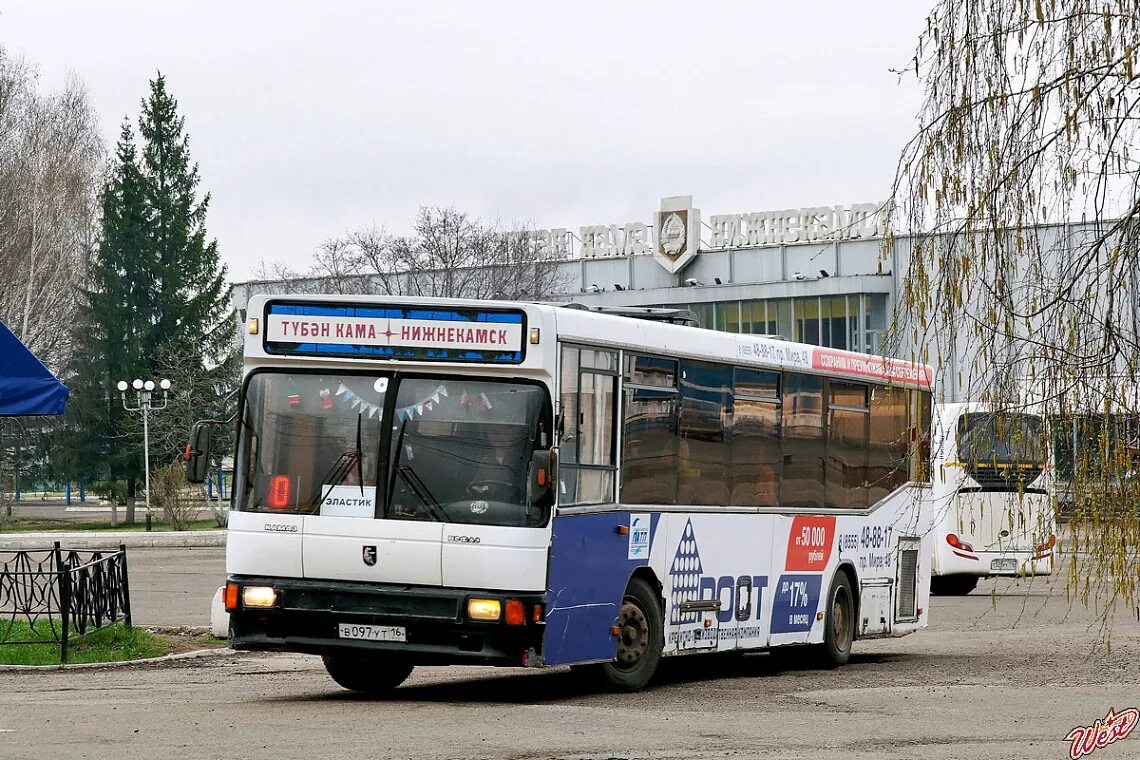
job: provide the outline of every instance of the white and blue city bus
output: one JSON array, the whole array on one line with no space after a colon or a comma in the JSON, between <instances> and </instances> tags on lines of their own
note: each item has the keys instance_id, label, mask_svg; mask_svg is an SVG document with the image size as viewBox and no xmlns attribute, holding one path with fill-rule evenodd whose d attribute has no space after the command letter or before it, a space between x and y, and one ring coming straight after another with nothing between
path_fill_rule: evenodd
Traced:
<instances>
[{"instance_id":1,"label":"white and blue city bus","mask_svg":"<svg viewBox=\"0 0 1140 760\"><path fill-rule=\"evenodd\" d=\"M768 338L543 304L378 297L254 297L249 304L224 596L233 648L321 654L332 678L344 688L372 692L394 688L420 664L587 665L610 687L632 691L648 684L662 656L811 644L823 664L843 664L856 638L905 635L926 625L930 577L929 516L919 515L930 470L920 448L930 431L930 367ZM208 436L199 424L187 449L188 473L208 460Z\"/></svg>"}]
</instances>

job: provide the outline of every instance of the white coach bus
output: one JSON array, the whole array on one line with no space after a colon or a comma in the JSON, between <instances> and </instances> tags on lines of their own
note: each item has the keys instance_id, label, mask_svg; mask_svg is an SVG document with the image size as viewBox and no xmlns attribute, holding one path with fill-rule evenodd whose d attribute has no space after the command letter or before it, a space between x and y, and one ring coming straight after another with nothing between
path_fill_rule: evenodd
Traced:
<instances>
[{"instance_id":1,"label":"white coach bus","mask_svg":"<svg viewBox=\"0 0 1140 760\"><path fill-rule=\"evenodd\" d=\"M1016 411L998 413L988 404L971 402L938 404L934 411L933 480L930 497L934 519L934 546L931 588L935 595L964 595L974 590L981 578L996 576L1038 576L1052 573L1055 552L1054 477L1045 420L1039 415Z\"/></svg>"},{"instance_id":2,"label":"white coach bus","mask_svg":"<svg viewBox=\"0 0 1140 760\"><path fill-rule=\"evenodd\" d=\"M611 688L635 691L648 683L662 656L811 644L822 664L844 664L855 639L908 634L926 625L931 545L918 513L930 471L918 452L930 425L930 367L848 352L555 305L404 298L255 296L249 304L224 596L233 648L319 654L337 684L373 693L395 687L419 664L587 665ZM209 457L205 423L197 424L187 448L187 471L199 476Z\"/></svg>"}]
</instances>

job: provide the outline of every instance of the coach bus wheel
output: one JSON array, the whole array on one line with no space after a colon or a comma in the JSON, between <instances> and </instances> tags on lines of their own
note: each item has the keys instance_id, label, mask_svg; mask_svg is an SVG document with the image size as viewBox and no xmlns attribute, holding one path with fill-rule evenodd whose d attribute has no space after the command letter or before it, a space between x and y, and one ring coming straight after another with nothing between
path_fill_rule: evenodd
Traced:
<instances>
[{"instance_id":1,"label":"coach bus wheel","mask_svg":"<svg viewBox=\"0 0 1140 760\"><path fill-rule=\"evenodd\" d=\"M397 687L409 676L413 669L413 665L405 660L390 656L375 656L352 654L323 655L323 662L328 673L337 684L346 689L363 693L378 694L387 692Z\"/></svg>"},{"instance_id":2,"label":"coach bus wheel","mask_svg":"<svg viewBox=\"0 0 1140 760\"><path fill-rule=\"evenodd\" d=\"M832 667L844 665L849 659L855 628L853 595L847 575L843 572L836 572L828 594L824 623L823 664Z\"/></svg>"},{"instance_id":3,"label":"coach bus wheel","mask_svg":"<svg viewBox=\"0 0 1140 760\"><path fill-rule=\"evenodd\" d=\"M650 681L659 663L663 644L663 622L661 609L655 593L647 582L639 578L633 578L630 582L622 601L617 624L618 629L615 659L600 666L600 674L604 684L615 690L632 692L644 688Z\"/></svg>"},{"instance_id":4,"label":"coach bus wheel","mask_svg":"<svg viewBox=\"0 0 1140 760\"><path fill-rule=\"evenodd\" d=\"M966 595L976 589L980 576L966 575L947 575L945 576L931 576L931 594L938 596L957 596Z\"/></svg>"}]
</instances>

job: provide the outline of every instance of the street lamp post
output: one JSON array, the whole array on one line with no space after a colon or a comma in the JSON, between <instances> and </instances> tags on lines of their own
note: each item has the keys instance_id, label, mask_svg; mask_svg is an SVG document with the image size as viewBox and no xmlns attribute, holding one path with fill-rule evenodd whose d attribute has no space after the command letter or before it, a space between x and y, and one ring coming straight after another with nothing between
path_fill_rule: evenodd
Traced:
<instances>
[{"instance_id":1,"label":"street lamp post","mask_svg":"<svg viewBox=\"0 0 1140 760\"><path fill-rule=\"evenodd\" d=\"M162 391L162 404L158 405L152 402L152 394L157 384L152 380L142 380L137 378L129 385L136 391L136 402L134 406L128 405L126 393L128 386L127 381L121 380L117 383L117 387L120 392L123 408L128 411L141 411L143 422L144 444L144 490L146 510L146 529L150 532L152 525L152 516L150 503L149 432L148 413L152 410L160 410L166 408L168 398L167 393L171 386L171 382L167 379L162 379L157 385Z\"/></svg>"}]
</instances>

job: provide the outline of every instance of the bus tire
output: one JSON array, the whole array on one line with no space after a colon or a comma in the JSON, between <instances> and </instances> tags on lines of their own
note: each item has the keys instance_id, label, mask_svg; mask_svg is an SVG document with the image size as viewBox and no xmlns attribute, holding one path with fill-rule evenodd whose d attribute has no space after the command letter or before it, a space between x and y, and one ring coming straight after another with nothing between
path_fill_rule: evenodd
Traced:
<instances>
[{"instance_id":1,"label":"bus tire","mask_svg":"<svg viewBox=\"0 0 1140 760\"><path fill-rule=\"evenodd\" d=\"M389 655L344 654L322 656L326 671L336 683L347 690L370 694L381 694L389 692L404 682L413 670L413 665L404 659Z\"/></svg>"},{"instance_id":2,"label":"bus tire","mask_svg":"<svg viewBox=\"0 0 1140 760\"><path fill-rule=\"evenodd\" d=\"M854 598L849 579L845 572L837 571L834 576L828 594L824 620L824 641L820 648L819 662L822 666L830 668L841 666L848 662L855 633Z\"/></svg>"},{"instance_id":3,"label":"bus tire","mask_svg":"<svg viewBox=\"0 0 1140 760\"><path fill-rule=\"evenodd\" d=\"M949 575L945 576L931 576L931 594L938 596L960 596L967 595L977 588L980 577L973 575Z\"/></svg>"},{"instance_id":4,"label":"bus tire","mask_svg":"<svg viewBox=\"0 0 1140 760\"><path fill-rule=\"evenodd\" d=\"M634 692L643 689L650 681L658 666L662 652L664 632L661 605L654 590L644 579L634 577L630 582L623 597L618 618L619 633L614 661L599 665L597 671L603 686L615 691Z\"/></svg>"}]
</instances>

